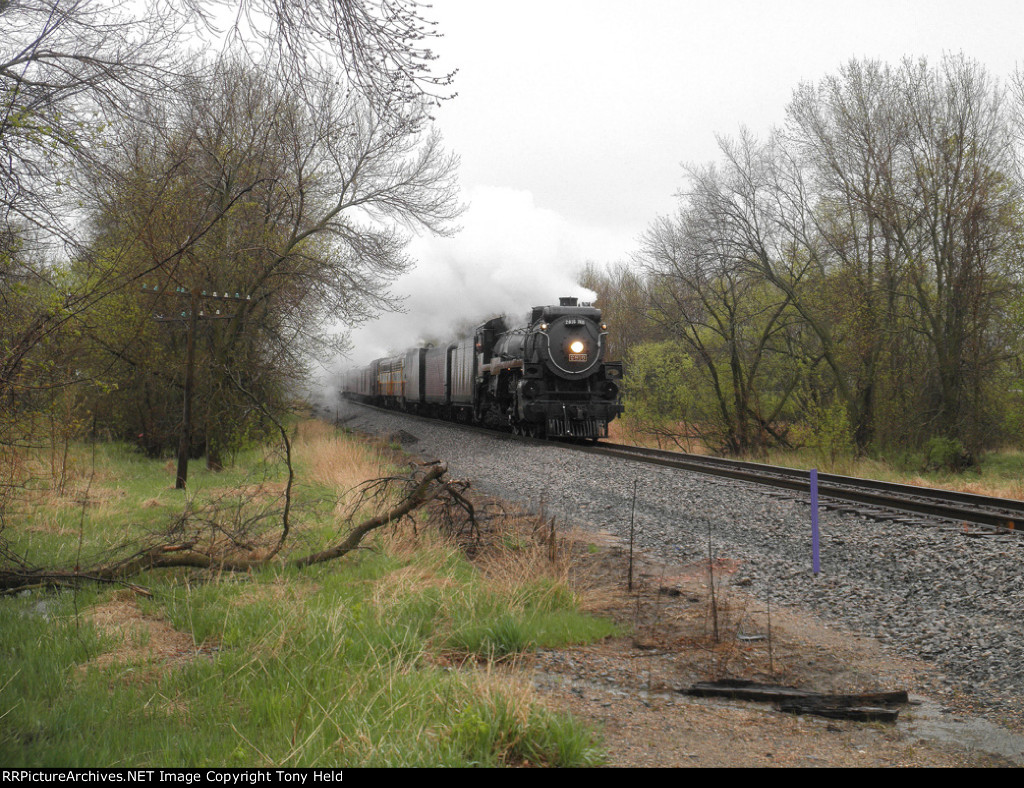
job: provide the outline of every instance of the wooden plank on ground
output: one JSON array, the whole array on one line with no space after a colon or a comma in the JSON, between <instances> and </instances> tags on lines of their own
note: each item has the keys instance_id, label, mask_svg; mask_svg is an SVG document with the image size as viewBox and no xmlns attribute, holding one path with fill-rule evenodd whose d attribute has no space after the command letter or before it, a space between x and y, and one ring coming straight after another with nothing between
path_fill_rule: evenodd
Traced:
<instances>
[{"instance_id":1,"label":"wooden plank on ground","mask_svg":"<svg viewBox=\"0 0 1024 788\"><path fill-rule=\"evenodd\" d=\"M900 712L892 706L909 703L907 691L891 691L842 694L831 694L740 679L725 679L712 682L701 682L679 691L687 695L699 697L715 697L776 703L780 710L788 713L809 714L837 719L894 722Z\"/></svg>"}]
</instances>

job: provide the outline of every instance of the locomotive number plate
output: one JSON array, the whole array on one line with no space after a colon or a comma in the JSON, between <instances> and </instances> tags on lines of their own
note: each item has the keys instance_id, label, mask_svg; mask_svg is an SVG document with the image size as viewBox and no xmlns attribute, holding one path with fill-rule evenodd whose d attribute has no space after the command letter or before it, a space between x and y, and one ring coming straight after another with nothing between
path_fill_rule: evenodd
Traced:
<instances>
[{"instance_id":1,"label":"locomotive number plate","mask_svg":"<svg viewBox=\"0 0 1024 788\"><path fill-rule=\"evenodd\" d=\"M586 362L588 359L588 354L584 353L580 354L574 354L570 353L568 357L570 362Z\"/></svg>"}]
</instances>

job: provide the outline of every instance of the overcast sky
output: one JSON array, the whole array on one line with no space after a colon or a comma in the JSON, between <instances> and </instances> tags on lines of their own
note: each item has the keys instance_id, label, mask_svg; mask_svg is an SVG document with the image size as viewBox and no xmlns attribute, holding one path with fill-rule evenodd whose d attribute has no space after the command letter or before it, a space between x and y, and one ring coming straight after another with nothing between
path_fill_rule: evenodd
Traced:
<instances>
[{"instance_id":1,"label":"overcast sky","mask_svg":"<svg viewBox=\"0 0 1024 788\"><path fill-rule=\"evenodd\" d=\"M521 314L536 304L557 302L559 295L589 295L575 285L576 272L588 260L600 265L628 260L640 234L656 216L670 212L683 182L681 164L717 160L716 135L733 135L744 125L759 135L782 122L786 105L796 85L832 74L850 58L877 58L894 64L907 55L937 61L945 52L962 53L983 63L993 75L1005 80L1024 59L1024 3L999 0L859 0L850 3L827 0L636 0L628 5L620 0L433 0L427 12L444 36L434 47L441 59L439 70L457 69L456 96L436 114L448 147L460 156L463 199L470 207L461 220L462 232L452 239L415 239L411 250L420 262L416 270L396 283L395 292L406 296L405 314L387 316L355 331L351 361L360 363L414 345L419 337L442 337L457 322L504 312Z\"/></svg>"}]
</instances>

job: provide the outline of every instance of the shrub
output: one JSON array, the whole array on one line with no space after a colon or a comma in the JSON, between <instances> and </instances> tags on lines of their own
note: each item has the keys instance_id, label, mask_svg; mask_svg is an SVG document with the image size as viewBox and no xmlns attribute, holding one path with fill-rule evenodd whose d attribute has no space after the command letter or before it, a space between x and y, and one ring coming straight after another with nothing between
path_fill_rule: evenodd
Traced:
<instances>
[{"instance_id":1,"label":"shrub","mask_svg":"<svg viewBox=\"0 0 1024 788\"><path fill-rule=\"evenodd\" d=\"M961 472L974 464L973 456L966 450L961 441L951 438L937 436L930 438L925 447L926 470L948 470L956 472Z\"/></svg>"}]
</instances>

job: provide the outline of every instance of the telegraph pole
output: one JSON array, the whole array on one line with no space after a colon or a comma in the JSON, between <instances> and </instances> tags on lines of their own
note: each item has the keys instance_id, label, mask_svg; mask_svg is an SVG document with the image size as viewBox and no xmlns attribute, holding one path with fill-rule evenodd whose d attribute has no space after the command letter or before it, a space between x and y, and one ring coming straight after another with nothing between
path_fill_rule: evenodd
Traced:
<instances>
[{"instance_id":1,"label":"telegraph pole","mask_svg":"<svg viewBox=\"0 0 1024 788\"><path fill-rule=\"evenodd\" d=\"M186 362L182 427L179 440L177 464L176 489L185 489L186 485L191 437L191 416L192 394L194 382L194 368L195 340L199 295L199 289L194 287L190 295L190 306L187 336Z\"/></svg>"},{"instance_id":2,"label":"telegraph pole","mask_svg":"<svg viewBox=\"0 0 1024 788\"><path fill-rule=\"evenodd\" d=\"M236 314L222 314L219 308L212 314L207 314L200 309L200 299L212 298L218 300L241 301L251 301L251 296L247 295L243 297L237 292L232 296L226 291L219 294L214 290L211 295L195 286L190 291L180 287L176 288L172 294L169 290L160 291L159 286L149 289L143 284L142 291L157 295L170 294L180 298L189 297L190 305L188 312L182 312L177 316L154 315L157 322L187 322L187 330L185 372L182 418L182 426L179 438L175 489L186 489L192 426L191 423L194 382L195 348L197 325L197 320L217 320L232 319Z\"/></svg>"}]
</instances>

